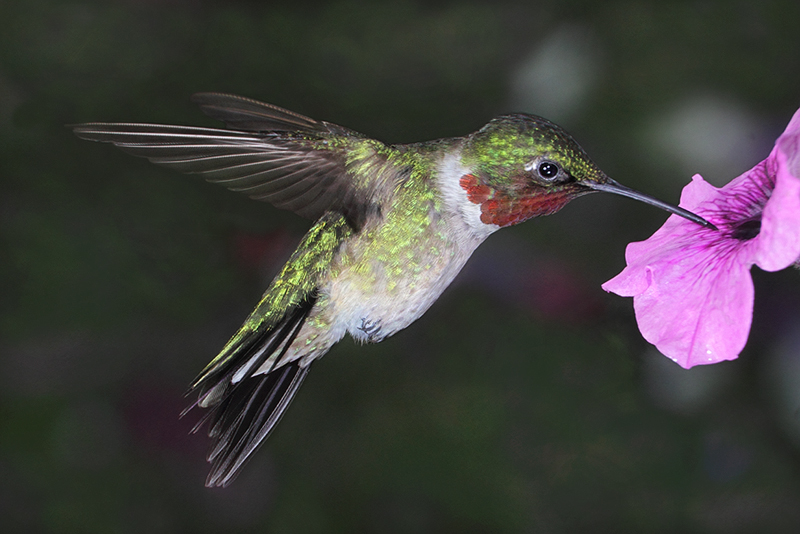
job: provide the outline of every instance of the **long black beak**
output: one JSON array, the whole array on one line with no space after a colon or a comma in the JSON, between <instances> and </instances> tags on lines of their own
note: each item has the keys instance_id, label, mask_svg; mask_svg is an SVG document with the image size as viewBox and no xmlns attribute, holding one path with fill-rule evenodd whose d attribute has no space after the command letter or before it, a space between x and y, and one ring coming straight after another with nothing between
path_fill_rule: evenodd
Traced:
<instances>
[{"instance_id":1,"label":"long black beak","mask_svg":"<svg viewBox=\"0 0 800 534\"><path fill-rule=\"evenodd\" d=\"M687 210L669 204L650 196L629 188L609 178L606 182L602 183L596 182L585 182L583 183L593 190L607 192L631 198L652 205L696 223L708 228L717 229L714 225L703 218Z\"/></svg>"}]
</instances>

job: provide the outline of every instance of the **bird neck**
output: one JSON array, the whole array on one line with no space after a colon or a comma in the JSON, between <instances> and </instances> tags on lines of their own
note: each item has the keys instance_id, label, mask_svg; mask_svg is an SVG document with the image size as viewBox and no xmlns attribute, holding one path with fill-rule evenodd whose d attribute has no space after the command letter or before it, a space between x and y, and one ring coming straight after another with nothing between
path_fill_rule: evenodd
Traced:
<instances>
[{"instance_id":1,"label":"bird neck","mask_svg":"<svg viewBox=\"0 0 800 534\"><path fill-rule=\"evenodd\" d=\"M457 145L447 150L438 162L435 171L435 180L442 198L443 211L451 220L455 231L462 233L469 239L481 242L501 227L499 225L482 217L482 208L481 203L475 201L477 192L473 191L470 199L471 191L464 187L465 177L472 176L471 170L465 166L462 160L462 145Z\"/></svg>"}]
</instances>

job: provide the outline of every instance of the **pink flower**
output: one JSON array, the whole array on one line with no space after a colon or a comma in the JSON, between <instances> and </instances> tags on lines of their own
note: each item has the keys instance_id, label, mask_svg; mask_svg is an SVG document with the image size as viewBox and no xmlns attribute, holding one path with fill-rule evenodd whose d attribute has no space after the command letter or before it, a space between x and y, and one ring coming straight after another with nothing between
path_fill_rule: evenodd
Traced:
<instances>
[{"instance_id":1,"label":"pink flower","mask_svg":"<svg viewBox=\"0 0 800 534\"><path fill-rule=\"evenodd\" d=\"M717 226L718 230L703 227L674 215L646 241L631 243L626 250L626 269L601 286L607 291L634 298L634 308L639 328L645 339L684 368L736 358L746 344L751 324L754 294L750 269L753 264L767 271L777 271L787 267L800 258L800 110L797 111L767 159L721 188L715 188L696 174L682 192L680 206L694 212Z\"/></svg>"}]
</instances>

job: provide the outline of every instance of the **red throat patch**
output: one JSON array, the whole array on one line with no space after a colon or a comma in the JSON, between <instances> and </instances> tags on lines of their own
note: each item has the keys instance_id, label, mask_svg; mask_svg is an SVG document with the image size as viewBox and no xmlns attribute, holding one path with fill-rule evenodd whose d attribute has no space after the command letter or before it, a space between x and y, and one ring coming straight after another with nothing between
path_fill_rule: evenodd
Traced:
<instances>
[{"instance_id":1,"label":"red throat patch","mask_svg":"<svg viewBox=\"0 0 800 534\"><path fill-rule=\"evenodd\" d=\"M496 190L487 185L481 183L477 176L467 173L460 178L459 184L466 191L468 200L473 203L481 206L481 221L486 224L494 224L501 227L517 224L534 217L551 214L562 208L571 198L566 190L543 192L539 194L521 195L517 197L512 197L501 191Z\"/></svg>"},{"instance_id":2,"label":"red throat patch","mask_svg":"<svg viewBox=\"0 0 800 534\"><path fill-rule=\"evenodd\" d=\"M460 179L459 184L466 192L469 201L475 204L482 204L491 198L492 198L494 191L488 186L480 183L477 177L472 174L465 174Z\"/></svg>"}]
</instances>

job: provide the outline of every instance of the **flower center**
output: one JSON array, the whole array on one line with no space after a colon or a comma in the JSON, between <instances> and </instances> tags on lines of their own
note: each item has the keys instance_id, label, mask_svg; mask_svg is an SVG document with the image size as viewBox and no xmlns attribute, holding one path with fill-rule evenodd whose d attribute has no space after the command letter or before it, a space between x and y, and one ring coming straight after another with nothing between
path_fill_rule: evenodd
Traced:
<instances>
[{"instance_id":1,"label":"flower center","mask_svg":"<svg viewBox=\"0 0 800 534\"><path fill-rule=\"evenodd\" d=\"M761 217L760 216L742 221L732 228L731 235L732 238L744 241L755 238L759 234L761 225Z\"/></svg>"}]
</instances>

